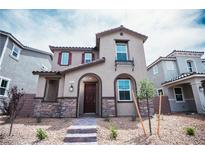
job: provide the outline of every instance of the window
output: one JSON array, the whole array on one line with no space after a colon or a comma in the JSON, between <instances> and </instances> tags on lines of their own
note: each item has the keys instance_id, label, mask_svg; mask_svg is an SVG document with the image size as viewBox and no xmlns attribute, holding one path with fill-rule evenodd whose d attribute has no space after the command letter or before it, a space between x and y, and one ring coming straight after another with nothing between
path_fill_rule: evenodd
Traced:
<instances>
[{"instance_id":1,"label":"window","mask_svg":"<svg viewBox=\"0 0 205 154\"><path fill-rule=\"evenodd\" d=\"M90 63L92 60L92 53L85 53L84 59L85 57L84 62L86 63Z\"/></svg>"},{"instance_id":2,"label":"window","mask_svg":"<svg viewBox=\"0 0 205 154\"><path fill-rule=\"evenodd\" d=\"M123 61L127 61L128 60L127 49L127 43L116 43L116 60Z\"/></svg>"},{"instance_id":3,"label":"window","mask_svg":"<svg viewBox=\"0 0 205 154\"><path fill-rule=\"evenodd\" d=\"M14 44L13 43L12 53L11 51L11 56L16 59L19 59L21 49L17 46Z\"/></svg>"},{"instance_id":4,"label":"window","mask_svg":"<svg viewBox=\"0 0 205 154\"><path fill-rule=\"evenodd\" d=\"M67 52L62 52L61 59L61 65L68 65L69 61L69 53Z\"/></svg>"},{"instance_id":5,"label":"window","mask_svg":"<svg viewBox=\"0 0 205 154\"><path fill-rule=\"evenodd\" d=\"M163 90L162 89L158 89L157 92L158 92L158 96L160 96L160 94L163 95Z\"/></svg>"},{"instance_id":6,"label":"window","mask_svg":"<svg viewBox=\"0 0 205 154\"><path fill-rule=\"evenodd\" d=\"M7 96L7 92L9 85L9 81L11 80L3 78L0 77L0 96Z\"/></svg>"},{"instance_id":7,"label":"window","mask_svg":"<svg viewBox=\"0 0 205 154\"><path fill-rule=\"evenodd\" d=\"M175 70L174 62L172 61L166 61L166 66L167 70Z\"/></svg>"},{"instance_id":8,"label":"window","mask_svg":"<svg viewBox=\"0 0 205 154\"><path fill-rule=\"evenodd\" d=\"M153 73L154 75L158 73L158 66L156 64L153 68Z\"/></svg>"},{"instance_id":9,"label":"window","mask_svg":"<svg viewBox=\"0 0 205 154\"><path fill-rule=\"evenodd\" d=\"M130 80L126 79L119 79L118 81L117 79L118 93L118 100L121 101L131 101L131 89Z\"/></svg>"},{"instance_id":10,"label":"window","mask_svg":"<svg viewBox=\"0 0 205 154\"><path fill-rule=\"evenodd\" d=\"M46 84L46 88L44 100L49 101L56 101L58 93L59 81L60 80L54 79L49 79L51 80L47 80Z\"/></svg>"},{"instance_id":11,"label":"window","mask_svg":"<svg viewBox=\"0 0 205 154\"><path fill-rule=\"evenodd\" d=\"M187 65L188 69L189 72L193 72L193 62L191 61L187 61Z\"/></svg>"},{"instance_id":12,"label":"window","mask_svg":"<svg viewBox=\"0 0 205 154\"><path fill-rule=\"evenodd\" d=\"M180 87L176 87L178 88L174 88L175 96L177 102L183 102L184 98L183 100L183 95L182 88Z\"/></svg>"}]
</instances>

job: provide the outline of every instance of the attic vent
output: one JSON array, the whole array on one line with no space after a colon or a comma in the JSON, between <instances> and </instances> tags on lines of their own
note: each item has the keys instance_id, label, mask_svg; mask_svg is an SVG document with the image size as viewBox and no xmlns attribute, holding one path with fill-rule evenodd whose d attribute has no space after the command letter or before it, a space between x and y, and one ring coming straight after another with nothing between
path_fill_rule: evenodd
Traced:
<instances>
[{"instance_id":1,"label":"attic vent","mask_svg":"<svg viewBox=\"0 0 205 154\"><path fill-rule=\"evenodd\" d=\"M120 35L123 36L123 32L120 32Z\"/></svg>"}]
</instances>

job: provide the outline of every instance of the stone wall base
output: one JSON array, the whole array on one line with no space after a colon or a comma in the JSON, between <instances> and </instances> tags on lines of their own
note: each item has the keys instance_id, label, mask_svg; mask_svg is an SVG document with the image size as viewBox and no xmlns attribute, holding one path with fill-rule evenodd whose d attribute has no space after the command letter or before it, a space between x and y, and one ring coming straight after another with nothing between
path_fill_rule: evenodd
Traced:
<instances>
[{"instance_id":1,"label":"stone wall base","mask_svg":"<svg viewBox=\"0 0 205 154\"><path fill-rule=\"evenodd\" d=\"M58 102L44 102L43 99L39 99L39 98L35 100L34 107L34 117L51 117L55 118L66 117L76 117L76 112L77 98L61 98L56 101Z\"/></svg>"},{"instance_id":2,"label":"stone wall base","mask_svg":"<svg viewBox=\"0 0 205 154\"><path fill-rule=\"evenodd\" d=\"M116 109L114 96L112 99L112 97L110 98L102 98L102 117L105 117L110 116L108 117L116 116Z\"/></svg>"},{"instance_id":3,"label":"stone wall base","mask_svg":"<svg viewBox=\"0 0 205 154\"><path fill-rule=\"evenodd\" d=\"M140 112L142 117L148 116L148 111L147 108L148 110L147 105L147 101L145 100L140 100L139 102L139 106ZM149 104L150 116L153 116L154 114L154 105L152 100L149 100Z\"/></svg>"}]
</instances>

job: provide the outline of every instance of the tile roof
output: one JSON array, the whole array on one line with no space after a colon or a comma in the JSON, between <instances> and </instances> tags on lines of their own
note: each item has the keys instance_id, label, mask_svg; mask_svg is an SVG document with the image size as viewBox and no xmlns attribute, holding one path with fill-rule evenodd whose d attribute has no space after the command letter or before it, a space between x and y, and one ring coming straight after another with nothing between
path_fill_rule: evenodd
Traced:
<instances>
[{"instance_id":1,"label":"tile roof","mask_svg":"<svg viewBox=\"0 0 205 154\"><path fill-rule=\"evenodd\" d=\"M53 46L49 45L49 47L52 52L58 50L65 50L80 51L95 51L96 49L96 47L74 47L60 46Z\"/></svg>"},{"instance_id":2,"label":"tile roof","mask_svg":"<svg viewBox=\"0 0 205 154\"><path fill-rule=\"evenodd\" d=\"M180 80L181 79L185 79L187 77L195 75L205 75L205 73L194 72L190 73L184 73L178 76L173 79L166 81L160 84L162 85L173 82L174 81Z\"/></svg>"},{"instance_id":3,"label":"tile roof","mask_svg":"<svg viewBox=\"0 0 205 154\"><path fill-rule=\"evenodd\" d=\"M62 75L66 73L74 71L80 69L96 65L102 63L106 62L105 61L105 57L103 57L103 58L95 60L93 62L85 64L82 64L69 68L62 71L33 71L32 73L35 75L41 75L39 74L44 75Z\"/></svg>"},{"instance_id":4,"label":"tile roof","mask_svg":"<svg viewBox=\"0 0 205 154\"><path fill-rule=\"evenodd\" d=\"M194 51L180 50L173 50L171 53L166 56L166 57L170 57L175 53L177 52L180 53L178 52L183 53L191 53L202 54L203 56L204 52L202 51Z\"/></svg>"}]
</instances>

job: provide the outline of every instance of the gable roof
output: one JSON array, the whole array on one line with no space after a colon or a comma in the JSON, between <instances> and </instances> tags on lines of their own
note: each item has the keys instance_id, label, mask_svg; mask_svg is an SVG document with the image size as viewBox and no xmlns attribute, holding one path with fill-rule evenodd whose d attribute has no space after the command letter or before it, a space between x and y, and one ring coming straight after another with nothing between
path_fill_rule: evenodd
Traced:
<instances>
[{"instance_id":1,"label":"gable roof","mask_svg":"<svg viewBox=\"0 0 205 154\"><path fill-rule=\"evenodd\" d=\"M4 35L8 37L22 48L22 49L31 51L38 52L44 54L50 55L52 58L53 54L50 52L49 52L37 49L23 45L19 40L10 33L5 31L0 30L0 34Z\"/></svg>"},{"instance_id":2,"label":"gable roof","mask_svg":"<svg viewBox=\"0 0 205 154\"><path fill-rule=\"evenodd\" d=\"M98 39L103 36L106 35L120 31L122 31L135 35L137 37L142 39L144 43L146 41L148 37L144 35L134 31L127 28L122 25L119 27L111 29L101 32L97 33L96 35L96 39Z\"/></svg>"},{"instance_id":3,"label":"gable roof","mask_svg":"<svg viewBox=\"0 0 205 154\"><path fill-rule=\"evenodd\" d=\"M62 75L67 73L70 72L81 69L97 65L98 64L104 63L105 61L105 57L103 57L103 58L95 60L89 63L83 64L78 65L64 70L62 71L33 71L32 73L35 75Z\"/></svg>"}]
</instances>

